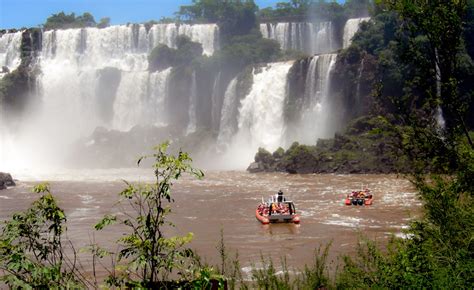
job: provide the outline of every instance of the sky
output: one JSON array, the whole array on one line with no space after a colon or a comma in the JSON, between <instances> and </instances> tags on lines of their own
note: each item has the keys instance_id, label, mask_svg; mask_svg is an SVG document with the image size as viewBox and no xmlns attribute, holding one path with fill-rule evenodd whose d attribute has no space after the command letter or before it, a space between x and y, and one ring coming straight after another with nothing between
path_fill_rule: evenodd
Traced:
<instances>
[{"instance_id":1,"label":"sky","mask_svg":"<svg viewBox=\"0 0 474 290\"><path fill-rule=\"evenodd\" d=\"M189 5L193 0L0 0L0 29L6 29L28 27L36 27L41 24L45 23L46 19L53 14L63 11L67 14L74 12L77 15L81 15L85 12L90 12L94 17L97 23L102 17L111 17L111 24L141 23L151 20L158 20L162 17L172 17L174 12L178 11L181 5ZM285 0L255 0L256 4L261 8L268 7Z\"/></svg>"}]
</instances>

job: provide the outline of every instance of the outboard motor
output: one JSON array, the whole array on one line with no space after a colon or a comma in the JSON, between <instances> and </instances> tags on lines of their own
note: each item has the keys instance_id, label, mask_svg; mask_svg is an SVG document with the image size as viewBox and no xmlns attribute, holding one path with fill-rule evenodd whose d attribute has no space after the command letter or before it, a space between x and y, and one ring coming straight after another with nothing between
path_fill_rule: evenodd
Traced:
<instances>
[{"instance_id":1,"label":"outboard motor","mask_svg":"<svg viewBox=\"0 0 474 290\"><path fill-rule=\"evenodd\" d=\"M364 206L364 199L357 199L357 203L362 206L363 204Z\"/></svg>"}]
</instances>

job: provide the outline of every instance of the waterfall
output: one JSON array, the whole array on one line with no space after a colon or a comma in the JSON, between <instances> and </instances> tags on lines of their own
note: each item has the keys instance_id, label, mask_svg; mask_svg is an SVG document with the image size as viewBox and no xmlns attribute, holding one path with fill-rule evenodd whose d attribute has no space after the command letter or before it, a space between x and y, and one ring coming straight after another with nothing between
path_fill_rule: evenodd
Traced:
<instances>
[{"instance_id":1,"label":"waterfall","mask_svg":"<svg viewBox=\"0 0 474 290\"><path fill-rule=\"evenodd\" d=\"M219 47L219 42L218 38L219 32L217 24L198 24L194 25L169 23L170 24L156 24L152 26L149 33L150 39L149 48L151 49L159 44L165 44L170 47L176 48L176 37L179 35L186 35L193 41L201 43L203 47L203 53L206 55L212 55Z\"/></svg>"},{"instance_id":2,"label":"waterfall","mask_svg":"<svg viewBox=\"0 0 474 290\"><path fill-rule=\"evenodd\" d=\"M225 92L224 99L220 116L220 123L219 132L217 140L217 145L221 148L225 146L229 143L232 136L235 132L236 115L237 103L237 87L238 79L236 76L229 84Z\"/></svg>"},{"instance_id":3,"label":"waterfall","mask_svg":"<svg viewBox=\"0 0 474 290\"><path fill-rule=\"evenodd\" d=\"M117 93L116 99L113 105L114 113L113 128L122 131L127 131L136 125L145 125L150 124L160 126L167 124L164 107L164 103L167 93L167 89L168 77L172 69L170 68L160 72L149 73L145 71L141 72L128 72L122 73L122 78Z\"/></svg>"},{"instance_id":4,"label":"waterfall","mask_svg":"<svg viewBox=\"0 0 474 290\"><path fill-rule=\"evenodd\" d=\"M253 70L253 84L249 93L240 103L238 122L238 131L235 137L234 141L237 146L244 146L254 152L260 147L264 147L268 150L274 150L283 144L283 138L285 127L283 115L284 105L286 94L287 76L293 62L270 63L265 67Z\"/></svg>"},{"instance_id":5,"label":"waterfall","mask_svg":"<svg viewBox=\"0 0 474 290\"><path fill-rule=\"evenodd\" d=\"M369 21L371 17L364 17L362 18L356 18L348 19L346 23L344 28L343 41L343 48L346 48L350 46L353 37L358 30L361 23L365 21Z\"/></svg>"},{"instance_id":6,"label":"waterfall","mask_svg":"<svg viewBox=\"0 0 474 290\"><path fill-rule=\"evenodd\" d=\"M264 38L276 40L280 45L283 50L297 50L305 52L309 54L318 54L331 52L335 50L334 34L331 22L308 23L304 22L297 23L285 22L280 23L266 23L260 24L260 30Z\"/></svg>"},{"instance_id":7,"label":"waterfall","mask_svg":"<svg viewBox=\"0 0 474 290\"><path fill-rule=\"evenodd\" d=\"M360 87L362 76L363 70L364 72L365 58L362 58L360 68L359 66L357 80L356 92L356 96L355 101L356 101L356 105L359 105L360 103Z\"/></svg>"},{"instance_id":8,"label":"waterfall","mask_svg":"<svg viewBox=\"0 0 474 290\"><path fill-rule=\"evenodd\" d=\"M197 72L193 71L192 76L191 89L189 99L188 114L189 118L188 125L186 131L186 135L188 135L195 132L196 131L197 121L196 113L197 103L197 90L196 73Z\"/></svg>"},{"instance_id":9,"label":"waterfall","mask_svg":"<svg viewBox=\"0 0 474 290\"><path fill-rule=\"evenodd\" d=\"M212 129L218 129L220 120L222 103L222 98L220 98L220 93L221 71L219 71L216 77L215 77L212 91L211 106L211 125Z\"/></svg>"},{"instance_id":10,"label":"waterfall","mask_svg":"<svg viewBox=\"0 0 474 290\"><path fill-rule=\"evenodd\" d=\"M23 31L19 31L14 33L6 33L0 36L0 78L2 78L4 74L3 71L3 67L7 67L10 72L16 69L19 65L21 61L20 56L20 49Z\"/></svg>"},{"instance_id":11,"label":"waterfall","mask_svg":"<svg viewBox=\"0 0 474 290\"><path fill-rule=\"evenodd\" d=\"M151 74L147 72L148 63L147 57L150 50L161 43L174 47L177 35L184 34L188 36L194 41L202 42L205 53L212 54L216 46L216 32L218 28L216 24L192 25L180 25L172 23L170 24L155 24L148 31L144 25L125 25L111 26L103 29L93 28L58 30L44 32L43 41L43 50L41 56L41 63L43 74L42 83L49 82L43 85L43 90L45 105L54 96L64 99L64 95L60 91L69 92L68 88L77 88L76 91L82 91L80 98L70 94L65 100L76 99L70 104L85 105L85 98L93 98L94 94L83 92L87 88L95 88L93 82L83 87L77 87L77 75L94 75L97 70L107 67L117 68L122 71L122 75L113 106L114 113L111 128L126 131L139 124L166 124L167 121L162 107L167 91L165 87L170 70ZM94 124L82 132L82 134L90 133L90 127L108 125L95 120L94 116L90 116ZM66 67L66 75L60 72L62 67ZM72 115L83 115L79 111ZM85 108L90 113L89 106ZM65 110L69 110L66 103Z\"/></svg>"},{"instance_id":12,"label":"waterfall","mask_svg":"<svg viewBox=\"0 0 474 290\"><path fill-rule=\"evenodd\" d=\"M161 72L155 72L150 75L149 88L149 92L150 98L147 107L149 111L149 120L153 125L161 127L168 125L167 113L165 109L165 99L168 94L168 90L169 76L173 68L169 68Z\"/></svg>"},{"instance_id":13,"label":"waterfall","mask_svg":"<svg viewBox=\"0 0 474 290\"><path fill-rule=\"evenodd\" d=\"M334 129L329 122L332 113L330 95L330 77L336 61L337 54L326 54L312 57L308 70L305 83L304 103L302 115L300 123L296 128L298 141L307 144L314 144L318 138L327 137L334 133Z\"/></svg>"},{"instance_id":14,"label":"waterfall","mask_svg":"<svg viewBox=\"0 0 474 290\"><path fill-rule=\"evenodd\" d=\"M298 76L300 86L305 85L298 93L298 104L302 107L299 124L285 124L285 103L288 92L288 74L293 62L271 63L265 66L254 68L252 72L253 82L245 97L241 90L245 82L239 83L238 78L232 79L225 89L228 75L216 71L215 77L198 75L199 71L193 71L191 79L186 83L170 69L149 73L147 58L150 51L161 43L175 48L177 35L183 34L203 44L203 53L209 55L219 48L217 25L159 24L148 26L140 24L111 26L103 29L89 28L47 31L42 33L42 49L39 53L37 62L40 66L38 104L26 117L22 125L6 134L6 124L0 124L0 164L22 164L20 158L24 158L26 166L33 166L33 160L38 164L59 164L70 152L71 145L88 136L99 126L126 132L138 125L173 126L184 129L186 135L196 131L198 126L208 126L210 130L218 130L216 140L218 150L223 154L225 150L237 160L233 165L247 166L260 146L273 151L295 140L313 145L317 137L325 137L332 132L331 119L330 77L336 58L336 54L319 54L337 49L338 41L334 41L334 28L330 22L316 23L288 23L262 24L260 28L264 37L277 40L284 49L294 49L317 55L303 65L308 65L306 75ZM21 33L7 33L0 37L0 63L13 69L20 61ZM290 128L294 136L292 140L287 139ZM35 151L30 150L31 144L35 144ZM182 75L189 76L187 70Z\"/></svg>"},{"instance_id":15,"label":"waterfall","mask_svg":"<svg viewBox=\"0 0 474 290\"><path fill-rule=\"evenodd\" d=\"M42 164L52 165L56 161L60 162L71 152L65 152L81 138L88 136L99 126L111 129L126 131L137 125L154 125L163 126L168 124L168 116L164 105L168 92L168 79L171 69L159 72L149 73L147 57L153 48L162 43L175 48L177 35L183 34L202 44L204 54L210 55L219 48L218 29L217 24L170 24L155 24L150 27L140 24L111 26L103 29L93 28L55 30L41 32L41 48L37 61L41 71L38 77L39 87L37 94L38 104L15 129L13 135L7 135L7 124L0 124L1 154L0 163L7 164L7 160L14 160L15 164L21 164L22 157L31 166L33 159L38 159L35 164ZM11 71L20 64L22 32L3 34L0 38L0 66L6 66ZM101 74L104 70L119 76L111 80ZM192 106L196 107L196 85L194 76ZM196 127L196 109L191 117L191 127ZM24 144L35 144L34 154L26 153L33 151ZM112 85L108 82L117 82Z\"/></svg>"}]
</instances>

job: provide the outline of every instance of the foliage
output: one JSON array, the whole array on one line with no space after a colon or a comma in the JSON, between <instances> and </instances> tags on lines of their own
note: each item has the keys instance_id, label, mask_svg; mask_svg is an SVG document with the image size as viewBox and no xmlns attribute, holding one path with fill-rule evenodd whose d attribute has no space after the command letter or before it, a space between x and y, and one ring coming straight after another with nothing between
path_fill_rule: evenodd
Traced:
<instances>
[{"instance_id":1,"label":"foliage","mask_svg":"<svg viewBox=\"0 0 474 290\"><path fill-rule=\"evenodd\" d=\"M252 279L255 286L254 288L261 289L292 289L288 266L287 267L286 259L282 258L281 262L282 274L280 275L276 272L278 272L274 265L272 257L267 259L261 254L261 267L253 266L252 269Z\"/></svg>"},{"instance_id":2,"label":"foliage","mask_svg":"<svg viewBox=\"0 0 474 290\"><path fill-rule=\"evenodd\" d=\"M110 17L104 17L103 19L102 17L97 25L97 28L105 28L109 26L110 24Z\"/></svg>"},{"instance_id":3,"label":"foliage","mask_svg":"<svg viewBox=\"0 0 474 290\"><path fill-rule=\"evenodd\" d=\"M167 68L173 66L189 65L193 60L202 55L203 50L201 44L193 41L188 37L184 35L180 35L177 37L176 44L177 48L175 49L168 47L167 45L161 44L154 48L150 53L148 58L150 71L162 70Z\"/></svg>"},{"instance_id":4,"label":"foliage","mask_svg":"<svg viewBox=\"0 0 474 290\"><path fill-rule=\"evenodd\" d=\"M193 0L193 5L181 6L177 15L179 19L182 19L195 22L204 22L217 23L220 28L222 42L225 43L231 36L248 34L253 28L256 28L256 18L255 14L258 9L253 0L233 0L229 1L221 0Z\"/></svg>"},{"instance_id":5,"label":"foliage","mask_svg":"<svg viewBox=\"0 0 474 290\"><path fill-rule=\"evenodd\" d=\"M232 75L236 75L247 67L255 64L272 62L280 59L282 55L278 42L270 39L264 39L258 30L254 30L250 33L245 35L235 36L230 39L220 50L215 52L213 56L202 60L208 66L211 71L230 71Z\"/></svg>"},{"instance_id":6,"label":"foliage","mask_svg":"<svg viewBox=\"0 0 474 290\"><path fill-rule=\"evenodd\" d=\"M472 59L474 56L474 0L468 0L467 3L466 15L464 25L464 37L466 44L466 48L467 52Z\"/></svg>"},{"instance_id":7,"label":"foliage","mask_svg":"<svg viewBox=\"0 0 474 290\"><path fill-rule=\"evenodd\" d=\"M409 172L410 168L406 164L406 158L401 156L400 143L402 139L398 130L393 128L389 119L382 116L368 116L358 118L350 122L343 133L336 133L333 139L319 139L315 146L305 145L294 142L285 152L281 147L272 154L261 147L254 158L262 171L282 171L292 173L378 173L401 172Z\"/></svg>"},{"instance_id":8,"label":"foliage","mask_svg":"<svg viewBox=\"0 0 474 290\"><path fill-rule=\"evenodd\" d=\"M351 287L360 288L377 288L381 287L398 288L438 288L469 289L473 287L472 272L474 261L472 255L474 224L472 181L473 171L472 165L474 156L471 149L470 156L465 156L467 168L463 173L453 177L445 176L432 176L429 182L424 179L418 179L414 181L420 192L420 196L424 203L424 217L414 221L405 233L406 239L393 238L389 244L389 250L387 254L382 253L376 244L368 240L365 245L360 245L355 258L345 257L343 270L338 277L337 286L341 288ZM471 177L470 181L465 180L466 175Z\"/></svg>"},{"instance_id":9,"label":"foliage","mask_svg":"<svg viewBox=\"0 0 474 290\"><path fill-rule=\"evenodd\" d=\"M430 122L436 107L441 108L445 123L444 134L447 139L446 149L452 151L456 137L462 132L470 144L474 146L469 136L465 120L468 102L472 99L459 91L460 78L457 73L459 64L458 59L464 48L462 39L463 35L463 22L467 6L465 1L457 1L447 6L444 2L434 1L427 3L422 1L406 2L395 2L387 1L389 6L400 14L407 24L401 28L408 35L408 45L400 48L402 62L418 68L407 82L407 86L419 87L418 91L409 90L405 97L408 102L418 101L418 112L416 118L406 122L420 122L417 127L425 127L426 122ZM425 63L413 63L413 58L408 57L415 54L423 55ZM472 92L467 93L472 96Z\"/></svg>"},{"instance_id":10,"label":"foliage","mask_svg":"<svg viewBox=\"0 0 474 290\"><path fill-rule=\"evenodd\" d=\"M323 21L333 21L338 28L342 28L343 23L349 18L353 18L367 16L368 12L372 5L371 1L367 0L351 0L347 1L342 5L334 1L297 0L293 0L286 2L278 2L275 4L275 8L271 7L264 8L259 10L258 14L260 21L265 22L288 21L302 22L310 20Z\"/></svg>"},{"instance_id":11,"label":"foliage","mask_svg":"<svg viewBox=\"0 0 474 290\"><path fill-rule=\"evenodd\" d=\"M119 223L130 230L129 234L124 236L116 242L122 247L118 254L118 262L125 262L129 271L120 274L116 277L110 277L109 281L116 286L125 284L143 287L154 285L161 281L166 281L172 272L185 277L189 264L193 262L194 255L192 251L183 246L192 240L192 233L182 237L178 236L166 238L163 231L166 227L173 225L165 218L172 211L168 204L173 202L171 190L174 181L180 178L183 174L187 173L198 178L203 178L203 172L190 166L191 159L188 154L180 151L176 156L167 154L169 143L165 142L155 148L156 152L152 155L139 158L138 165L145 158L153 158L155 162L153 166L156 180L153 185L135 185L128 183L126 188L121 192L119 204L126 203L135 214L127 213L106 216L94 227L98 230L115 223Z\"/></svg>"},{"instance_id":12,"label":"foliage","mask_svg":"<svg viewBox=\"0 0 474 290\"><path fill-rule=\"evenodd\" d=\"M73 13L69 14L65 14L64 12L59 12L61 13L53 14L47 18L46 22L43 26L45 30L58 29L76 28L91 27L95 27L96 23L94 17L90 13L86 12L81 15L77 16ZM102 26L106 25L110 19L102 18L100 24Z\"/></svg>"},{"instance_id":13,"label":"foliage","mask_svg":"<svg viewBox=\"0 0 474 290\"><path fill-rule=\"evenodd\" d=\"M400 90L384 89L392 84L382 80L378 89L379 98L385 98L385 104L393 104L384 108L393 114L400 126L394 127L400 136L399 145L413 170L410 178L418 190L420 198L423 202L423 217L412 222L406 233L406 239L393 239L389 245L390 251L384 255L374 244L368 243L354 260L346 257L345 267L338 280L338 287L375 288L383 287L396 288L444 288L469 289L473 287L472 273L473 263L473 181L474 148L465 121L467 109L472 101L472 92L462 85L466 76L462 74L471 63L470 58L464 53L463 28L467 1L386 1L378 5L396 12L401 24L394 29L382 30L395 36L384 49L381 41L378 49L371 50L396 74L387 74L388 79L397 76ZM444 118L444 124L439 119L440 112Z\"/></svg>"},{"instance_id":14,"label":"foliage","mask_svg":"<svg viewBox=\"0 0 474 290\"><path fill-rule=\"evenodd\" d=\"M242 273L239 258L238 251L235 255L235 257L231 257L225 245L224 238L224 232L221 228L220 234L220 238L217 248L221 260L220 263L220 267L217 267L221 276L225 278L228 283L228 287L231 289L236 289L238 284L240 285L240 289L248 289L245 283Z\"/></svg>"},{"instance_id":15,"label":"foliage","mask_svg":"<svg viewBox=\"0 0 474 290\"><path fill-rule=\"evenodd\" d=\"M327 260L330 248L332 243L329 243L323 248L321 244L317 249L314 250L313 259L313 264L309 266L305 264L304 270L296 279L295 285L297 289L321 289L327 287L331 285L328 273L328 262Z\"/></svg>"},{"instance_id":16,"label":"foliage","mask_svg":"<svg viewBox=\"0 0 474 290\"><path fill-rule=\"evenodd\" d=\"M56 199L52 196L48 184L40 184L32 190L43 195L24 212L14 214L11 220L6 222L2 229L2 234L0 238L0 271L4 272L0 280L12 288L71 288L86 287L76 266L76 259L70 260L65 254L65 248L63 236L66 232L66 217L63 210L57 204Z\"/></svg>"}]
</instances>

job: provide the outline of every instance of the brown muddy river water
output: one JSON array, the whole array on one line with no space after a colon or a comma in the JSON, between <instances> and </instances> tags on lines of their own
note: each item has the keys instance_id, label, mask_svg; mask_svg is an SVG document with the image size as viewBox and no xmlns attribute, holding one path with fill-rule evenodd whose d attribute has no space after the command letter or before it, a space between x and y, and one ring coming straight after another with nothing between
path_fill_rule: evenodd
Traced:
<instances>
[{"instance_id":1,"label":"brown muddy river water","mask_svg":"<svg viewBox=\"0 0 474 290\"><path fill-rule=\"evenodd\" d=\"M167 231L169 235L194 232L194 239L191 245L207 262L216 265L220 262L217 248L222 228L226 247L232 253L238 251L243 272L248 271L260 262L260 256L273 257L278 266L280 257L285 257L290 268L300 268L311 263L314 249L331 241L330 259L334 260L341 254L354 254L359 236L364 235L383 244L392 235L403 236L402 232L410 220L419 212L420 204L410 183L401 177L394 175L294 175L279 173L251 174L241 171L209 171L203 180L197 180L186 177L177 182L173 188L173 213L169 218L177 227ZM94 239L100 244L116 248L113 241L121 235L120 231L95 232L92 226L105 214L110 213L124 184L121 180L148 182L153 180L148 171L134 170L114 170L84 172L65 171L60 174L14 176L19 179L18 186L0 192L0 219L7 219L14 212L26 209L38 195L31 192L31 187L42 181L49 181L53 192L66 212L68 219L68 236L77 249L83 247ZM255 219L255 209L261 199L276 193L280 189L295 202L297 211L301 216L301 225L281 224L262 225ZM347 206L343 203L346 192L369 187L374 195L373 206ZM82 261L87 265L88 257Z\"/></svg>"}]
</instances>

